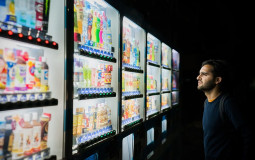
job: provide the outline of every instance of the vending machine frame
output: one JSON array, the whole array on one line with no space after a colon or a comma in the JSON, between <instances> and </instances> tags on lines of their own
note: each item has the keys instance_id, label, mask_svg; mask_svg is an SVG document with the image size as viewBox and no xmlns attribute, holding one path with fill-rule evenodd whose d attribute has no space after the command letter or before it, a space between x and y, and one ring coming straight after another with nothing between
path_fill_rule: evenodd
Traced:
<instances>
[{"instance_id":1,"label":"vending machine frame","mask_svg":"<svg viewBox=\"0 0 255 160\"><path fill-rule=\"evenodd\" d=\"M66 1L66 59L65 57L66 65L66 75L65 86L66 90L65 95L66 99L65 122L65 136L64 134L65 141L64 150L66 159L84 159L94 154L100 157L103 153L106 148L109 148L109 145L113 145L112 142L116 146L115 140L116 134L119 134L119 115L115 115L118 117L117 124L117 131L105 134L95 140L89 141L89 143L83 143L79 145L76 151L73 151L73 108L74 110L73 103L73 99L74 89L73 82L74 78L73 76L74 72L73 68L74 64L74 11L74 1ZM119 7L119 3L111 0L106 0L105 2L113 7L113 8L118 9ZM119 47L115 48L116 58L120 58L119 55ZM119 61L116 68L118 74L120 70L119 67ZM117 86L120 87L119 77L118 75ZM117 110L117 113L119 113L119 106L116 106ZM119 95L119 89L114 91ZM117 103L119 100L116 95ZM113 59L108 61L117 61ZM120 11L119 14L120 16Z\"/></svg>"}]
</instances>

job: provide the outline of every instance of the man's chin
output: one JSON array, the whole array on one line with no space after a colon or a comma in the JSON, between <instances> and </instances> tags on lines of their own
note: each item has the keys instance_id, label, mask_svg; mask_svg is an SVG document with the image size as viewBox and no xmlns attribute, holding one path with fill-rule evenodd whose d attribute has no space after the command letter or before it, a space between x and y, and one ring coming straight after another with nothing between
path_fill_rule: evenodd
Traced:
<instances>
[{"instance_id":1,"label":"man's chin","mask_svg":"<svg viewBox=\"0 0 255 160\"><path fill-rule=\"evenodd\" d=\"M199 86L197 86L197 89L203 91L203 88Z\"/></svg>"}]
</instances>

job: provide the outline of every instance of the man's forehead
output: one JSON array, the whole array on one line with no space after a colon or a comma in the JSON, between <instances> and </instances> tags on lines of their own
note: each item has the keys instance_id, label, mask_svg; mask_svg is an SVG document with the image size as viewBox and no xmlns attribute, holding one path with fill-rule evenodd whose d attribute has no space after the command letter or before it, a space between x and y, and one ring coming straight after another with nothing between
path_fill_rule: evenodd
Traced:
<instances>
[{"instance_id":1,"label":"man's forehead","mask_svg":"<svg viewBox=\"0 0 255 160\"><path fill-rule=\"evenodd\" d=\"M205 65L201 68L200 72L208 72L206 73L211 72L213 71L213 67L210 65Z\"/></svg>"}]
</instances>

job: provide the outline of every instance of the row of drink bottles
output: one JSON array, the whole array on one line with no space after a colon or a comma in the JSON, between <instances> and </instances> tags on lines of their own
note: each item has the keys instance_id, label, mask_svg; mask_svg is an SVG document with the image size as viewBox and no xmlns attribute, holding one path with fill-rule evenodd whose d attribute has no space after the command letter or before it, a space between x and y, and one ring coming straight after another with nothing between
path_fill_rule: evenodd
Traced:
<instances>
[{"instance_id":1,"label":"row of drink bottles","mask_svg":"<svg viewBox=\"0 0 255 160\"><path fill-rule=\"evenodd\" d=\"M89 61L84 58L80 56L75 56L74 59L74 86L78 88L88 88L92 87L97 88L105 88L103 87L109 88L111 85L112 76L111 73L113 69L113 66L111 65L106 65L106 64L94 61Z\"/></svg>"},{"instance_id":2,"label":"row of drink bottles","mask_svg":"<svg viewBox=\"0 0 255 160\"><path fill-rule=\"evenodd\" d=\"M16 0L1 0L0 7L0 21L5 23L12 24L19 26L24 26L35 29L40 30L47 32L48 28L48 22L49 12L46 11L49 7L50 2L49 1L39 0L22 0L24 1Z\"/></svg>"},{"instance_id":3,"label":"row of drink bottles","mask_svg":"<svg viewBox=\"0 0 255 160\"><path fill-rule=\"evenodd\" d=\"M139 67L140 65L140 55L139 44L139 40L135 40L135 30L132 26L128 25L125 25L123 29L123 49L122 60L123 64L128 64L132 66L136 66Z\"/></svg>"},{"instance_id":4,"label":"row of drink bottles","mask_svg":"<svg viewBox=\"0 0 255 160\"><path fill-rule=\"evenodd\" d=\"M122 90L123 94L124 92L126 93L130 92L133 93L133 90L135 94L137 90L138 92L140 89L140 74L136 73L126 72L122 72Z\"/></svg>"},{"instance_id":5,"label":"row of drink bottles","mask_svg":"<svg viewBox=\"0 0 255 160\"><path fill-rule=\"evenodd\" d=\"M101 102L103 103L96 103L96 105L90 105L83 107L80 108L76 108L76 111L73 116L73 135L78 136L82 134L85 134L92 131L103 128L103 127L110 126L111 124L111 110L107 103L105 102Z\"/></svg>"},{"instance_id":6,"label":"row of drink bottles","mask_svg":"<svg viewBox=\"0 0 255 160\"><path fill-rule=\"evenodd\" d=\"M109 48L109 47L112 43L111 21L106 15L106 12L98 3L94 2L93 4L89 2L86 0L76 0L74 4L74 39L75 41L80 43L81 44L95 43L99 43L101 47L99 48Z\"/></svg>"},{"instance_id":7,"label":"row of drink bottles","mask_svg":"<svg viewBox=\"0 0 255 160\"><path fill-rule=\"evenodd\" d=\"M100 56L114 57L113 52L111 52L111 49L107 50L98 49L97 47L93 47L93 44L89 44L87 45L79 45L78 47L79 49L84 51L88 53L93 53Z\"/></svg>"},{"instance_id":8,"label":"row of drink bottles","mask_svg":"<svg viewBox=\"0 0 255 160\"><path fill-rule=\"evenodd\" d=\"M40 57L37 59L34 57L30 55L30 51L22 48L7 48L1 49L0 47L0 89L2 90L11 92L16 91L40 91L45 92L49 90L48 81L48 73L49 69L48 65L46 61L46 57Z\"/></svg>"},{"instance_id":9,"label":"row of drink bottles","mask_svg":"<svg viewBox=\"0 0 255 160\"><path fill-rule=\"evenodd\" d=\"M170 94L163 94L161 95L162 97L161 106L165 106L169 105L169 100Z\"/></svg>"},{"instance_id":10,"label":"row of drink bottles","mask_svg":"<svg viewBox=\"0 0 255 160\"><path fill-rule=\"evenodd\" d=\"M150 37L148 37L147 44L147 60L149 60L153 62L158 63L158 60L160 60L155 58L158 57L160 52L159 51L159 41L157 41Z\"/></svg>"},{"instance_id":11,"label":"row of drink bottles","mask_svg":"<svg viewBox=\"0 0 255 160\"><path fill-rule=\"evenodd\" d=\"M78 88L77 90L78 94L96 94L99 93L97 94L104 93L112 93L113 92L113 88L111 87L107 88Z\"/></svg>"},{"instance_id":12,"label":"row of drink bottles","mask_svg":"<svg viewBox=\"0 0 255 160\"><path fill-rule=\"evenodd\" d=\"M47 113L44 113L39 117L37 112L33 112L31 113L26 113L23 115L13 115L4 117L4 120L0 120L0 143L0 156L11 157L14 159L19 159L25 156L27 156L45 149L47 148L48 133L49 131L48 126L51 119L51 114Z\"/></svg>"},{"instance_id":13,"label":"row of drink bottles","mask_svg":"<svg viewBox=\"0 0 255 160\"><path fill-rule=\"evenodd\" d=\"M155 78L154 75L147 75L147 89L148 91L152 90L156 90L157 88L157 81L153 78Z\"/></svg>"},{"instance_id":14,"label":"row of drink bottles","mask_svg":"<svg viewBox=\"0 0 255 160\"><path fill-rule=\"evenodd\" d=\"M167 65L169 65L169 61L167 60L171 59L167 57L170 56L171 52L171 48L166 45L162 44L162 65L166 67L170 67Z\"/></svg>"},{"instance_id":15,"label":"row of drink bottles","mask_svg":"<svg viewBox=\"0 0 255 160\"><path fill-rule=\"evenodd\" d=\"M157 102L158 100L156 96L147 96L147 101L146 99L147 104L146 105L147 109L147 113L149 113L153 112L157 110Z\"/></svg>"},{"instance_id":16,"label":"row of drink bottles","mask_svg":"<svg viewBox=\"0 0 255 160\"><path fill-rule=\"evenodd\" d=\"M141 67L139 66L129 64L123 63L122 65L123 67L127 67L133 69L141 70Z\"/></svg>"},{"instance_id":17,"label":"row of drink bottles","mask_svg":"<svg viewBox=\"0 0 255 160\"><path fill-rule=\"evenodd\" d=\"M139 116L140 118L140 104L138 99L131 99L129 100L122 100L122 125L124 125L128 123L129 122L131 122L131 120L138 120L133 118Z\"/></svg>"}]
</instances>

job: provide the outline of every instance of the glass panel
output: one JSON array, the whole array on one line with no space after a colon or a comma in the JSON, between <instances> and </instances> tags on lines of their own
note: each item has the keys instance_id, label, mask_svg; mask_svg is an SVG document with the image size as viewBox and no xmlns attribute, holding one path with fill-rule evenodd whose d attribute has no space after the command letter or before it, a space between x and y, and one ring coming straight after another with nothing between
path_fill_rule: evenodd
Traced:
<instances>
[{"instance_id":1,"label":"glass panel","mask_svg":"<svg viewBox=\"0 0 255 160\"><path fill-rule=\"evenodd\" d=\"M80 144L92 140L95 142L105 135L110 135L116 133L118 130L118 63L119 31L119 14L117 10L104 1L90 0L76 0L74 3L74 78L73 86L74 84L73 107L73 150Z\"/></svg>"},{"instance_id":2,"label":"glass panel","mask_svg":"<svg viewBox=\"0 0 255 160\"><path fill-rule=\"evenodd\" d=\"M123 45L122 52L122 129L123 129L130 124L134 122L134 123L144 118L144 79L144 67L145 47L145 31L140 27L136 24L127 18L125 16L123 19L123 32L122 47Z\"/></svg>"},{"instance_id":3,"label":"glass panel","mask_svg":"<svg viewBox=\"0 0 255 160\"><path fill-rule=\"evenodd\" d=\"M122 160L133 160L134 150L134 134L131 134L129 135L124 138L123 137L122 144Z\"/></svg>"}]
</instances>

